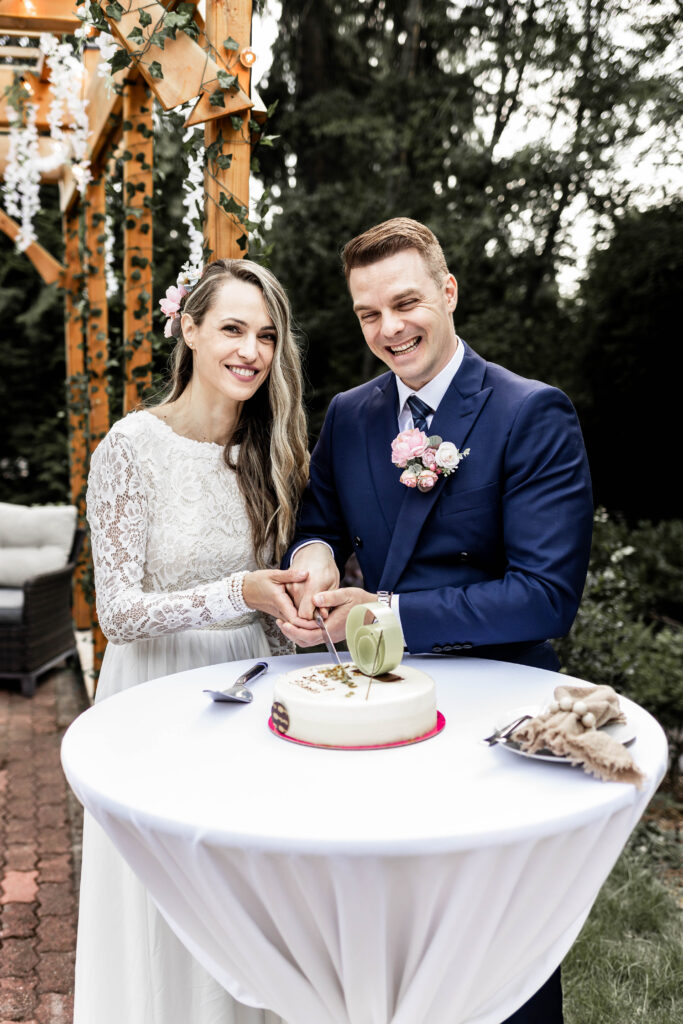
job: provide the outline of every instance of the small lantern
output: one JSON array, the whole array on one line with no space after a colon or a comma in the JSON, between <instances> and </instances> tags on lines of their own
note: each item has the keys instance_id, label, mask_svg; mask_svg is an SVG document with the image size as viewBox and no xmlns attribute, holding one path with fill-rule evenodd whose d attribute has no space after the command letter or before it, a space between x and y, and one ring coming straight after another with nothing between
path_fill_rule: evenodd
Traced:
<instances>
[{"instance_id":1,"label":"small lantern","mask_svg":"<svg viewBox=\"0 0 683 1024\"><path fill-rule=\"evenodd\" d=\"M243 67L248 69L252 67L257 58L255 51L249 47L245 47L240 51L239 60Z\"/></svg>"}]
</instances>

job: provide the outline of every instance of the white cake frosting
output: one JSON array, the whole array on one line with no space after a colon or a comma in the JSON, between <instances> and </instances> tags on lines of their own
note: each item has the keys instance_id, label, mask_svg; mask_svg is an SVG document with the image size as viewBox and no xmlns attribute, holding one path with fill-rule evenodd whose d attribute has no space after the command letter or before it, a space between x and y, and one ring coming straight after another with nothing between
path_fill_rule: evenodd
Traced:
<instances>
[{"instance_id":1,"label":"white cake frosting","mask_svg":"<svg viewBox=\"0 0 683 1024\"><path fill-rule=\"evenodd\" d=\"M281 676L274 686L272 718L277 731L296 739L320 745L342 747L379 745L414 739L433 730L437 722L435 683L426 673L402 664L385 676L370 680L351 665L347 666L353 686L342 679L341 671L328 663L290 672Z\"/></svg>"}]
</instances>

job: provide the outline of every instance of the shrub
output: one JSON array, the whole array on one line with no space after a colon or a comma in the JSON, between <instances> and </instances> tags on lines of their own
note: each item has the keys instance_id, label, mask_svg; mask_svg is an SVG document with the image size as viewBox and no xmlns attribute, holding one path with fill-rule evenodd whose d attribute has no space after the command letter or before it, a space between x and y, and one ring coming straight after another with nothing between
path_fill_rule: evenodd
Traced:
<instances>
[{"instance_id":1,"label":"shrub","mask_svg":"<svg viewBox=\"0 0 683 1024\"><path fill-rule=\"evenodd\" d=\"M610 685L645 708L657 718L667 733L670 746L672 783L677 781L679 760L683 754L683 630L680 620L683 603L683 522L676 520L658 524L642 523L632 528L600 511L596 514L594 539L590 566L582 602L572 632L556 645L564 671L571 675Z\"/></svg>"}]
</instances>

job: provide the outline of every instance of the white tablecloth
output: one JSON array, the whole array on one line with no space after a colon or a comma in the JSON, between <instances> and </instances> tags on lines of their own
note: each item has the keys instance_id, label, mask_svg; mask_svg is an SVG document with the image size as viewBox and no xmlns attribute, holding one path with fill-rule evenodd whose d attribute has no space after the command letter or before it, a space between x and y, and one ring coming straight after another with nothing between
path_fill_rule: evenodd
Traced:
<instances>
[{"instance_id":1,"label":"white tablecloth","mask_svg":"<svg viewBox=\"0 0 683 1024\"><path fill-rule=\"evenodd\" d=\"M623 706L638 735L631 752L649 779L642 792L627 784L602 783L569 766L533 761L478 742L510 708L549 700L559 676L540 670L485 660L406 659L433 675L447 728L434 739L401 748L354 752L304 748L273 735L267 726L275 673L321 660L319 654L272 659L270 672L255 682L252 705L212 704L202 688L224 688L251 663L241 662L177 674L130 689L91 708L73 723L63 740L62 757L69 783L146 885L172 928L203 965L239 1000L272 1009L293 1024L498 1024L540 987L572 945L603 882L666 769L666 742L661 728L644 710L623 699Z\"/></svg>"}]
</instances>

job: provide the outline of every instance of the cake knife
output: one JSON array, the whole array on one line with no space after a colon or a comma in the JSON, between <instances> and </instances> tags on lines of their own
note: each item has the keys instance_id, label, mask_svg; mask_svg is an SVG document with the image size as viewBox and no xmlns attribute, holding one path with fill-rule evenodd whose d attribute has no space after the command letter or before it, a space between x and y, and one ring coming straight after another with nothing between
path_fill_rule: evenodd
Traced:
<instances>
[{"instance_id":1,"label":"cake knife","mask_svg":"<svg viewBox=\"0 0 683 1024\"><path fill-rule=\"evenodd\" d=\"M353 683L347 672L346 668L340 659L338 653L326 627L324 620L319 609L315 607L314 612L314 619L316 623L321 630L327 651L333 661L335 661L344 674L348 683Z\"/></svg>"}]
</instances>

